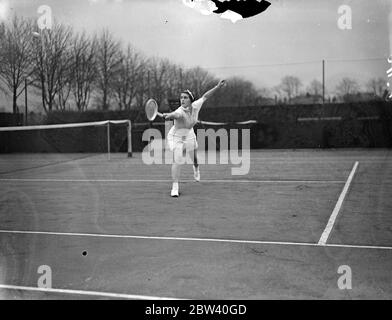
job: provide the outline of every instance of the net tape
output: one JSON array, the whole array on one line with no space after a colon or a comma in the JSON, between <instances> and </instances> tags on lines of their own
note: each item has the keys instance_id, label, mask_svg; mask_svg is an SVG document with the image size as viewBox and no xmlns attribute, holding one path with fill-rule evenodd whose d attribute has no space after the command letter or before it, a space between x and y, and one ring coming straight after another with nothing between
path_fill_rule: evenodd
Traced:
<instances>
[{"instance_id":1,"label":"net tape","mask_svg":"<svg viewBox=\"0 0 392 320\"><path fill-rule=\"evenodd\" d=\"M31 130L52 129L73 128L79 127L96 126L101 126L109 124L126 124L130 125L130 120L104 120L106 121L91 122L75 123L65 124L43 125L26 126L6 127L0 127L0 131L20 131Z\"/></svg>"},{"instance_id":2,"label":"net tape","mask_svg":"<svg viewBox=\"0 0 392 320\"><path fill-rule=\"evenodd\" d=\"M256 124L259 122L255 120L251 120L240 122L218 122L200 121L200 120L196 123L203 125L209 125L214 126L214 125L218 126L227 125L241 125ZM140 122L132 124L135 127L141 127L150 125L150 123L148 122ZM162 121L158 121L152 124L154 126L164 126L166 122Z\"/></svg>"},{"instance_id":3,"label":"net tape","mask_svg":"<svg viewBox=\"0 0 392 320\"><path fill-rule=\"evenodd\" d=\"M199 121L200 124L207 125L231 125L235 124L244 125L251 124L255 124L258 122L255 120L247 120L249 121L237 122L213 122L203 121Z\"/></svg>"}]
</instances>

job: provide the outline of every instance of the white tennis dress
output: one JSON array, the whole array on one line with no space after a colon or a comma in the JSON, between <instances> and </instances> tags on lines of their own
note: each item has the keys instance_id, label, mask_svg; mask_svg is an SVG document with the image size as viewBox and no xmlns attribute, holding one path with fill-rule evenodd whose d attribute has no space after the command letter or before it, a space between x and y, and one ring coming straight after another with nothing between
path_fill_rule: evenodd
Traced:
<instances>
[{"instance_id":1,"label":"white tennis dress","mask_svg":"<svg viewBox=\"0 0 392 320\"><path fill-rule=\"evenodd\" d=\"M180 146L181 150L184 146L189 150L197 149L198 146L196 136L193 127L198 121L198 115L201 108L206 99L203 97L191 103L191 108L187 109L181 106L173 112L181 117L174 119L174 123L173 127L169 131L167 137L167 143L170 150L173 151Z\"/></svg>"}]
</instances>

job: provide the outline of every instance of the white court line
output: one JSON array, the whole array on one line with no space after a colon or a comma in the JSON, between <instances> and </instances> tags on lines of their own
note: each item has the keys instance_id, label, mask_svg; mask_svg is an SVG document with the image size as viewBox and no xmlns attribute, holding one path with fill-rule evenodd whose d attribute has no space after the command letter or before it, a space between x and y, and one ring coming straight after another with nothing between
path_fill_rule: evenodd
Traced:
<instances>
[{"instance_id":1,"label":"white court line","mask_svg":"<svg viewBox=\"0 0 392 320\"><path fill-rule=\"evenodd\" d=\"M325 245L331 232L338 214L342 206L344 200L354 176L356 171L359 164L359 163L360 162L356 161L345 184L333 211L327 224L326 227L321 236L318 243L320 245Z\"/></svg>"},{"instance_id":2,"label":"white court line","mask_svg":"<svg viewBox=\"0 0 392 320\"><path fill-rule=\"evenodd\" d=\"M18 290L31 291L50 293L75 294L79 295L98 296L114 298L121 299L121 298L126 299L149 300L182 300L182 299L162 297L139 295L126 294L103 292L91 291L79 290L63 289L47 288L43 288L22 286L8 285L0 284L0 289Z\"/></svg>"},{"instance_id":3,"label":"white court line","mask_svg":"<svg viewBox=\"0 0 392 320\"><path fill-rule=\"evenodd\" d=\"M317 243L295 242L268 241L248 240L225 239L209 238L178 237L150 236L121 235L105 234L81 233L52 232L42 231L31 231L9 230L0 230L0 233L19 234L34 234L47 235L70 236L88 237L107 238L133 239L154 240L161 240L184 241L207 242L233 243L246 244L276 245L301 246L324 247L352 248L365 249L369 249L392 250L392 247L384 246L353 245L335 244L329 244L321 245Z\"/></svg>"},{"instance_id":4,"label":"white court line","mask_svg":"<svg viewBox=\"0 0 392 320\"><path fill-rule=\"evenodd\" d=\"M172 181L167 179L163 180L159 179L52 179L20 178L3 178L5 179L0 179L0 181L9 182L92 182L136 182L159 183L169 183ZM343 183L346 181L336 180L248 180L222 179L218 180L210 179L205 180L201 180L200 183L264 183L309 183L322 184L326 183L337 184ZM193 182L193 179L185 179L181 182Z\"/></svg>"}]
</instances>

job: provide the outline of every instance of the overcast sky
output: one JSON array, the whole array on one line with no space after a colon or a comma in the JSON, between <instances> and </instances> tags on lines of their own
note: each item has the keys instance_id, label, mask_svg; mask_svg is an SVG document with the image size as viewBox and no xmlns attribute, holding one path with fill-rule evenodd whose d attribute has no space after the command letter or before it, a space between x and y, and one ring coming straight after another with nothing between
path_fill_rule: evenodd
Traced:
<instances>
[{"instance_id":1,"label":"overcast sky","mask_svg":"<svg viewBox=\"0 0 392 320\"><path fill-rule=\"evenodd\" d=\"M8 3L8 16L12 13L25 16L39 17L37 10L40 5L49 5L52 9L53 15L57 20L73 26L77 30L85 30L90 33L101 30L106 27L119 39L126 43L131 43L147 55L165 57L186 67L202 66L218 77L226 77L234 75L242 76L254 82L257 87L271 87L278 84L284 75L297 75L306 86L313 78L321 79L321 60L326 59L326 78L328 90L332 92L340 79L344 76L351 76L364 85L370 77L384 77L388 64L386 60L390 52L388 18L391 0L269 0L272 4L265 12L253 17L233 23L214 14L205 15L184 5L183 0L7 0L0 0L0 3ZM352 8L352 30L339 30L337 23L339 17L338 9L344 3ZM335 60L358 60L346 62ZM374 59L366 61L357 61L362 59Z\"/></svg>"}]
</instances>

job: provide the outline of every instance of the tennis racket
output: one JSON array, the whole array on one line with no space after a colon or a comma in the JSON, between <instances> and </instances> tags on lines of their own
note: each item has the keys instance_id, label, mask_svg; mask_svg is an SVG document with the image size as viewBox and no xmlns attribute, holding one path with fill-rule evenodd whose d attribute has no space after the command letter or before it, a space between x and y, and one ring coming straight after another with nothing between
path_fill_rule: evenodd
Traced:
<instances>
[{"instance_id":1,"label":"tennis racket","mask_svg":"<svg viewBox=\"0 0 392 320\"><path fill-rule=\"evenodd\" d=\"M158 111L158 105L155 99L150 99L146 102L145 109L146 116L149 121L153 121L156 117L157 116L163 117L163 114L159 112Z\"/></svg>"}]
</instances>

